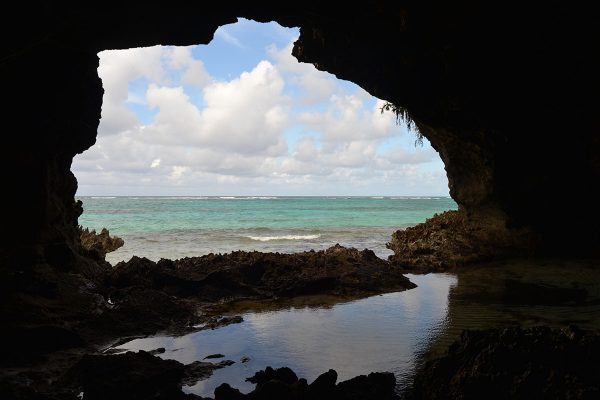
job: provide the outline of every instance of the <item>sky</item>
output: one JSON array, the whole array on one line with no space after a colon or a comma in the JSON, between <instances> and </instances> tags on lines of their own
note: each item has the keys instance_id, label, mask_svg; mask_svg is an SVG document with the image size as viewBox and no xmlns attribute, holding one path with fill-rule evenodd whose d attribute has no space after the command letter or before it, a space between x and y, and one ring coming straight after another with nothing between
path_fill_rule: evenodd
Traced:
<instances>
[{"instance_id":1,"label":"sky","mask_svg":"<svg viewBox=\"0 0 600 400\"><path fill-rule=\"evenodd\" d=\"M290 54L299 29L287 29L273 22L264 24L242 19L237 23L220 27L210 44L184 47L160 46L101 52L98 71L105 90L97 142L92 148L75 157L72 169L79 182L78 196L147 195L192 196L247 195L311 196L324 195L423 195L448 196L448 187L443 162L425 139L422 146L415 145L415 134L397 123L392 112L381 113L380 108L384 102L373 97L357 85L316 69L312 64L300 63Z\"/></svg>"}]
</instances>

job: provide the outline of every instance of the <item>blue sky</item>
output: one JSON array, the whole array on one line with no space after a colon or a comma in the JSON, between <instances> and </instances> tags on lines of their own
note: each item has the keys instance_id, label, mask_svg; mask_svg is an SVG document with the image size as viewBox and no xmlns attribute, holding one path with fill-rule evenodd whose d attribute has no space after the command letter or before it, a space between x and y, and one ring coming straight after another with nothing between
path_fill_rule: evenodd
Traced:
<instances>
[{"instance_id":1,"label":"blue sky","mask_svg":"<svg viewBox=\"0 0 600 400\"><path fill-rule=\"evenodd\" d=\"M99 72L105 91L101 121L96 145L75 159L72 168L79 181L79 195L448 195L447 181L441 160L428 143L415 147L415 135L397 124L392 113L380 113L381 102L356 85L297 61L291 54L292 43L298 36L298 30L284 28L275 23L263 24L241 19L239 23L219 27L211 44L185 47L156 47L101 52Z\"/></svg>"}]
</instances>

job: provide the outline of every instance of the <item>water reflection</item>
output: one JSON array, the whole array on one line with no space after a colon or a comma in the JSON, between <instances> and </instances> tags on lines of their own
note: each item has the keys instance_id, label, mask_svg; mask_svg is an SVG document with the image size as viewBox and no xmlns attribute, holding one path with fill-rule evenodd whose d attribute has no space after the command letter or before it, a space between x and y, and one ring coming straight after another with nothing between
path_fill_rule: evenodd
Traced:
<instances>
[{"instance_id":1,"label":"water reflection","mask_svg":"<svg viewBox=\"0 0 600 400\"><path fill-rule=\"evenodd\" d=\"M330 368L337 369L340 381L374 371L392 371L397 375L400 389L410 384L412 373L427 359L443 354L464 329L484 329L518 325L524 327L539 325L562 327L573 324L585 329L600 329L600 269L595 261L513 260L485 265L460 268L456 274L407 275L419 287L404 292L387 294L343 303L323 303L326 298L296 299L280 302L241 304L242 309L253 309L242 314L245 322L211 331L203 331L181 337L158 337L136 340L120 348L151 350L163 346L167 351L160 356L188 363L202 359L209 354L220 353L235 361L235 365L216 371L212 378L183 389L202 396L210 396L219 384L227 382L246 393L254 388L243 380L269 365L274 367L289 366L301 377L305 377L309 382ZM243 356L251 358L247 364L239 362Z\"/></svg>"},{"instance_id":2,"label":"water reflection","mask_svg":"<svg viewBox=\"0 0 600 400\"><path fill-rule=\"evenodd\" d=\"M427 349L429 342L443 330L446 324L449 291L458 281L451 274L430 274L426 275L409 275L410 279L417 284L417 288L403 292L386 294L349 302L324 306L303 306L278 311L248 312L243 314L244 322L211 331L203 331L180 337L159 337L140 339L125 344L120 348L135 350L151 350L163 346L167 351L160 356L188 363L202 359L209 354L220 353L237 362L232 366L216 371L212 377L184 390L203 396L212 395L214 388L225 381L247 393L254 387L243 380L269 365L275 367L288 366L309 382L330 368L337 370L340 381L375 371L392 371L397 375L400 387L407 384L419 356ZM248 363L238 362L243 356L251 358Z\"/></svg>"},{"instance_id":3,"label":"water reflection","mask_svg":"<svg viewBox=\"0 0 600 400\"><path fill-rule=\"evenodd\" d=\"M458 282L450 289L448 322L445 330L429 345L427 359L445 353L449 345L460 336L461 332L466 329L486 329L513 326L529 327L542 325L559 328L573 324L583 329L600 330L600 269L597 261L583 260L508 260L479 266L473 266L457 271Z\"/></svg>"}]
</instances>

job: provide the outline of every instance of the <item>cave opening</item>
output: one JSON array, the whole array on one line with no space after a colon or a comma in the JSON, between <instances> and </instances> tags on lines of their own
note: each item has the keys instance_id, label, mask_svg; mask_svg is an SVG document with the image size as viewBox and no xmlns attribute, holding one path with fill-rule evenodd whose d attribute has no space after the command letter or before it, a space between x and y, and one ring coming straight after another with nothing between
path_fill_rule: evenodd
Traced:
<instances>
[{"instance_id":1,"label":"cave opening","mask_svg":"<svg viewBox=\"0 0 600 400\"><path fill-rule=\"evenodd\" d=\"M245 250L292 252L324 249L338 243L344 246L373 249L381 259L393 254L385 246L395 230L423 222L427 218L456 206L448 196L447 181L441 159L426 139L418 145L405 123L395 123L394 113L383 109L385 102L372 96L358 86L296 60L291 53L299 29L241 19L238 23L220 26L210 44L184 47L153 47L100 52L98 72L104 87L102 112L96 144L74 159L72 169L78 180L77 198L83 200L84 213L79 219L81 226L99 231L104 228L126 241L122 248L106 256L114 264L136 255L155 260Z\"/></svg>"},{"instance_id":2,"label":"cave opening","mask_svg":"<svg viewBox=\"0 0 600 400\"><path fill-rule=\"evenodd\" d=\"M181 334L191 328L206 331L241 321L234 316L199 314L197 304L230 299L233 293L271 297L342 287L357 289L355 274L342 281L318 274L320 269L309 269L301 282L273 269L274 259L257 256L244 265L229 257L213 257L210 262L222 266L194 276L193 264L138 259L118 270L81 246L76 225L82 209L74 200L78 184L70 169L73 157L91 147L96 141L103 91L97 72L99 51L168 44L184 46L210 42L217 27L236 21L235 15L302 28L293 57L361 85L368 92L403 108L444 160L451 195L460 208L393 235L394 267L422 271L454 269L459 275L456 285L447 285L449 333L436 342L443 354L416 374L412 398L485 397L494 394L500 397L594 398L599 390L597 373L587 366L598 364L598 222L596 184L600 175L597 102L598 62L593 56L598 30L595 13L584 7L512 7L500 4L386 1L347 3L342 9L336 3L310 2L265 5L237 1L211 4L174 1L164 8L142 6L140 2L9 4L6 12L21 23L8 25L0 63L5 111L7 131L2 161L7 195L3 196L4 226L0 253L2 334L0 396L8 398L187 398L180 390L183 380L189 384L206 370L202 360L185 365L155 356L179 351L177 346L165 345L147 352L111 355L120 339L167 330ZM393 399L394 376L379 373L336 384L337 373L328 371L309 386L287 370L265 371L257 380L256 399L293 391L326 398L333 392L341 398L372 398L373 391ZM324 261L330 265L369 265L368 273L358 276L364 282L383 275L390 291L412 286L366 252L346 252L336 247L330 252L286 259L285 268ZM294 314L277 320L247 318L255 325L292 325ZM429 287L417 279L419 288L402 292L406 300L393 310L411 309L410 297ZM385 305L363 309L362 317L386 316ZM430 287L424 299L447 295L444 287ZM225 386L215 398L244 398ZM370 335L377 339L386 331L373 319ZM156 157L145 161L143 168L163 166L164 158ZM335 312L354 316L357 309L340 308ZM361 357L350 355L341 362L349 366ZM184 177L188 170L180 168L168 172ZM429 307L412 307L422 317ZM242 357L235 362L243 367L250 360ZM328 367L319 359L320 372Z\"/></svg>"},{"instance_id":3,"label":"cave opening","mask_svg":"<svg viewBox=\"0 0 600 400\"><path fill-rule=\"evenodd\" d=\"M289 367L310 381L319 377L325 364L336 370L340 380L377 370L394 370L399 390L406 387L408 372L416 368L414 353L424 352L434 333L443 330L450 288L457 284L453 275L411 277L420 287L403 293L412 286L399 270L391 271L385 259L394 252L385 247L393 231L421 223L433 215L457 207L449 195L442 160L426 139L417 145L417 137L391 112L383 110L385 104L356 85L297 61L292 55L293 44L298 38L299 30L241 19L238 23L218 28L210 44L184 47L154 47L100 52L98 72L104 87L103 107L96 144L74 159L72 169L78 180L77 199L83 200L83 212L78 221L84 228L109 229L112 235L124 239L124 246L105 255L114 268L112 280L117 287L138 286L141 271L166 293L203 299L202 313L217 313L215 303L230 297L236 305L218 309L225 317L241 317L244 322L206 330L204 320L196 324L197 331L172 333L127 342L109 348L115 355L128 351L165 349L159 357L189 364L216 353L238 363L217 370L209 377L184 385L185 392L208 397L224 381L248 393L254 386L243 379L267 367ZM254 286L290 300L279 303L241 300L265 297ZM124 294L117 290L107 296L107 301L122 303ZM160 275L188 283L175 290ZM179 292L183 286L205 285L210 280L209 289ZM241 270L242 276L227 276L230 264ZM351 263L363 269L352 278ZM325 273L319 270L319 257L325 258ZM389 293L379 298L364 298L376 292ZM389 333L384 336L373 331L374 326ZM218 278L203 275L215 269ZM376 312L381 309L397 310L386 314ZM281 285L289 278L299 283Z\"/></svg>"}]
</instances>

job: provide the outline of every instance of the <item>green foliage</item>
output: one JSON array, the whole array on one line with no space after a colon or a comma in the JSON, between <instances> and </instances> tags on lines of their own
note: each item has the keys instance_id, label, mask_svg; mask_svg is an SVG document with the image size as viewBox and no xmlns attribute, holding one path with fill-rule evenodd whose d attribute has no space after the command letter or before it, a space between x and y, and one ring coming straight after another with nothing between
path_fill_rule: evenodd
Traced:
<instances>
[{"instance_id":1,"label":"green foliage","mask_svg":"<svg viewBox=\"0 0 600 400\"><path fill-rule=\"evenodd\" d=\"M397 124L404 123L407 127L410 132L414 132L416 136L415 145L416 146L418 145L423 146L423 141L424 137L414 122L406 108L396 105L390 102L386 102L380 109L382 114L386 111L392 111L395 115Z\"/></svg>"}]
</instances>

